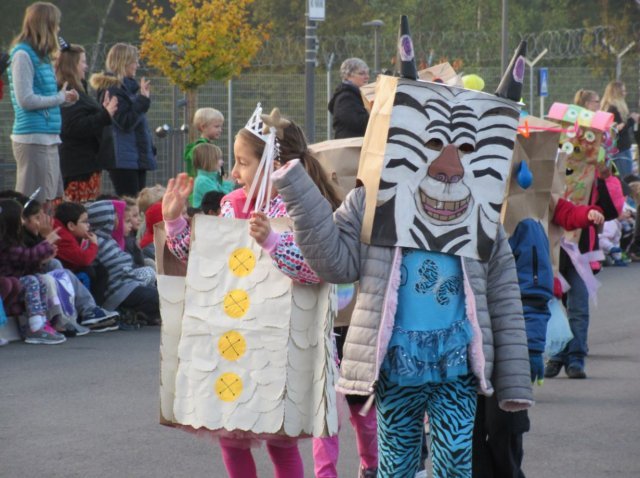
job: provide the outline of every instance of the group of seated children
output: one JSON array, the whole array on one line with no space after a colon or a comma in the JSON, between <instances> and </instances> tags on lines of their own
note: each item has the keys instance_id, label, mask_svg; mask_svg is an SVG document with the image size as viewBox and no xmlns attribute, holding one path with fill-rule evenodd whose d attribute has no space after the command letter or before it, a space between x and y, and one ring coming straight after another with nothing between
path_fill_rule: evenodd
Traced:
<instances>
[{"instance_id":1,"label":"group of seated children","mask_svg":"<svg viewBox=\"0 0 640 478\"><path fill-rule=\"evenodd\" d=\"M0 192L0 297L7 315L16 317L26 343L35 344L60 344L70 337L111 330L137 328L144 324L155 325L160 324L159 303L155 280L153 240L141 247L136 235L143 236L139 211L159 210L164 188L157 186L142 191L137 201L130 198L102 197L97 201L84 205L72 202L61 202L55 209L53 219L44 213L39 202L12 191Z\"/></svg>"},{"instance_id":2,"label":"group of seated children","mask_svg":"<svg viewBox=\"0 0 640 478\"><path fill-rule=\"evenodd\" d=\"M91 203L61 202L56 206L53 219L45 213L36 199L37 192L30 198L13 191L0 192L0 303L8 316L16 316L26 344L60 344L70 337L111 330L138 328L143 325L156 325L160 323L159 302L155 274L154 226L162 221L162 199L165 188L157 185L142 190L137 198L104 195ZM188 212L219 215L222 196L233 190L233 183L224 179L223 161L221 149L210 142L220 137L224 120L220 112L212 108L201 108L195 113L194 124L202 136L186 148L185 155L186 169L196 181Z\"/></svg>"}]
</instances>

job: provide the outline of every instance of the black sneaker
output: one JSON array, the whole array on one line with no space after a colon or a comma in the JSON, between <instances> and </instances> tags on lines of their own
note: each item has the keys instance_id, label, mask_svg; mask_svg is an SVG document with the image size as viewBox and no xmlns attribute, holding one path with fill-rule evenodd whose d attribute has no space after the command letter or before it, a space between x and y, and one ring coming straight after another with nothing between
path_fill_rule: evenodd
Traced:
<instances>
[{"instance_id":1,"label":"black sneaker","mask_svg":"<svg viewBox=\"0 0 640 478\"><path fill-rule=\"evenodd\" d=\"M587 378L584 368L581 367L576 365L572 365L568 367L567 366L566 372L567 376L571 379L583 379Z\"/></svg>"},{"instance_id":2,"label":"black sneaker","mask_svg":"<svg viewBox=\"0 0 640 478\"><path fill-rule=\"evenodd\" d=\"M92 325L90 328L91 333L100 333L104 332L115 331L119 329L118 323L112 319L108 319L110 321Z\"/></svg>"},{"instance_id":3,"label":"black sneaker","mask_svg":"<svg viewBox=\"0 0 640 478\"><path fill-rule=\"evenodd\" d=\"M96 307L86 314L81 318L80 323L85 326L89 326L117 319L119 316L118 312L114 312L105 310L100 307Z\"/></svg>"},{"instance_id":4,"label":"black sneaker","mask_svg":"<svg viewBox=\"0 0 640 478\"><path fill-rule=\"evenodd\" d=\"M554 361L548 361L545 367L544 376L546 378L553 378L555 377L559 374L563 367L563 363L562 362Z\"/></svg>"}]
</instances>

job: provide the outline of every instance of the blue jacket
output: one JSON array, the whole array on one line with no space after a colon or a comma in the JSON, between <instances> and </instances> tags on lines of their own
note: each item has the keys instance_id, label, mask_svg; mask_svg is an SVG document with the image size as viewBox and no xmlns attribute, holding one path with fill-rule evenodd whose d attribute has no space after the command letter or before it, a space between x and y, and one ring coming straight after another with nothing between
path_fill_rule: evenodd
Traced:
<instances>
[{"instance_id":1,"label":"blue jacket","mask_svg":"<svg viewBox=\"0 0 640 478\"><path fill-rule=\"evenodd\" d=\"M90 82L91 86L98 91L98 100L101 104L107 90L111 96L116 96L118 100L118 108L112 120L112 125L104 129L100 153L100 162L104 169L156 170L157 166L151 132L148 125L146 114L150 106L150 99L139 94L139 86L135 79L125 77L121 85L116 77L108 74L101 73L92 75Z\"/></svg>"},{"instance_id":2,"label":"blue jacket","mask_svg":"<svg viewBox=\"0 0 640 478\"><path fill-rule=\"evenodd\" d=\"M13 86L12 69L8 68L8 73L11 86L11 100L15 113L14 123L12 133L17 135L32 134L60 134L61 128L61 115L59 106L35 110L25 110L18 103ZM34 68L33 90L36 95L43 96L56 96L58 92L54 70L48 57L41 59L28 43L19 43L11 50L11 61L17 51L25 51L29 56Z\"/></svg>"}]
</instances>

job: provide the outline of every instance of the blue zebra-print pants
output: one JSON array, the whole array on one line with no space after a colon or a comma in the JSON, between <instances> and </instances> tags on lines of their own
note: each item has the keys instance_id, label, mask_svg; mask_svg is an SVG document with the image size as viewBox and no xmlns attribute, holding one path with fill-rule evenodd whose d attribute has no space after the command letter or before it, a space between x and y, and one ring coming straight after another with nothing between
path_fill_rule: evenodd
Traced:
<instances>
[{"instance_id":1,"label":"blue zebra-print pants","mask_svg":"<svg viewBox=\"0 0 640 478\"><path fill-rule=\"evenodd\" d=\"M429 416L431 430L433 474L433 478L472 478L472 438L477 396L475 378L470 374L453 381L436 384L426 384L419 386L408 386L390 382L385 373L381 371L376 390L376 400L378 427L378 449L379 459L378 478L413 478L418 468L420 457L425 411Z\"/></svg>"}]
</instances>

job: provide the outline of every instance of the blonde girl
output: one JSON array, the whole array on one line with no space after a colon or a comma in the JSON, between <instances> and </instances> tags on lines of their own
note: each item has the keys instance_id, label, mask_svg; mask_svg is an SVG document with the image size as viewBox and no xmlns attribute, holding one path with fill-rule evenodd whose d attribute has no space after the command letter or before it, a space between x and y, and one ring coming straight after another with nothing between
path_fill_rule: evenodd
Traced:
<instances>
[{"instance_id":1,"label":"blonde girl","mask_svg":"<svg viewBox=\"0 0 640 478\"><path fill-rule=\"evenodd\" d=\"M147 170L156 170L157 165L152 139L146 116L151 104L150 95L150 82L142 78L139 84L135 78L137 72L139 55L136 47L123 43L117 43L109 51L106 61L106 72L91 75L90 84L98 93L98 101L103 102L108 94L117 97L118 103L111 128L113 147L102 147L100 159L107 169L118 196L125 195L135 197L145 187Z\"/></svg>"},{"instance_id":2,"label":"blonde girl","mask_svg":"<svg viewBox=\"0 0 640 478\"><path fill-rule=\"evenodd\" d=\"M618 152L613 158L620 177L624 178L633 172L633 160L631 148L633 137L633 131L639 119L638 113L630 112L625 100L626 92L626 87L624 83L620 81L611 81L605 89L602 99L600 109L612 113L614 116L615 125L618 132L617 146Z\"/></svg>"},{"instance_id":3,"label":"blonde girl","mask_svg":"<svg viewBox=\"0 0 640 478\"><path fill-rule=\"evenodd\" d=\"M223 180L221 172L223 161L222 151L218 146L208 143L200 143L193 150L193 165L196 172L196 177L194 183L194 189L192 197L192 206L196 208L200 208L204 196L207 192L212 191L220 192L226 194L230 193L234 189L233 182Z\"/></svg>"},{"instance_id":4,"label":"blonde girl","mask_svg":"<svg viewBox=\"0 0 640 478\"><path fill-rule=\"evenodd\" d=\"M52 63L52 57L59 47L57 37L60 28L61 12L55 5L47 2L37 2L26 8L21 32L13 41L10 55L11 67L8 72L10 83L11 100L15 114L11 138L14 157L16 161L16 190L28 196L32 194L38 187L43 187L39 199L46 202L63 196L63 186L59 163L58 144L60 144L61 120L60 104L76 102L79 94L73 89L67 91L66 84L58 89Z\"/></svg>"}]
</instances>

